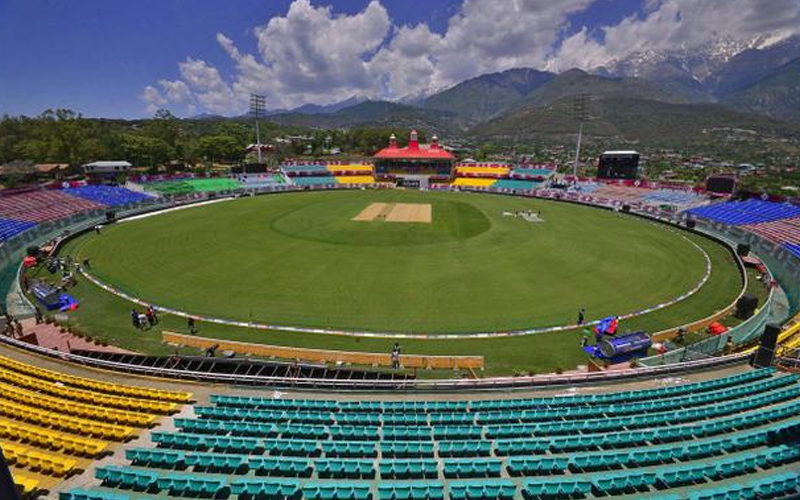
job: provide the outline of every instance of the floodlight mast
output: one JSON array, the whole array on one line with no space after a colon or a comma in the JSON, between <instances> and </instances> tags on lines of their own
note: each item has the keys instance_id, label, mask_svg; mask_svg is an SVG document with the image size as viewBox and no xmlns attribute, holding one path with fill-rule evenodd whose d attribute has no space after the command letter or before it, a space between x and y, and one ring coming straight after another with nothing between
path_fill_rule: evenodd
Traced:
<instances>
[{"instance_id":1,"label":"floodlight mast","mask_svg":"<svg viewBox=\"0 0 800 500\"><path fill-rule=\"evenodd\" d=\"M262 165L262 152L259 127L259 118L265 115L266 109L266 100L265 96L256 94L250 94L250 112L255 121L256 143L258 159L258 163Z\"/></svg>"},{"instance_id":2,"label":"floodlight mast","mask_svg":"<svg viewBox=\"0 0 800 500\"><path fill-rule=\"evenodd\" d=\"M578 176L578 171L581 148L583 123L587 119L588 109L588 105L591 98L590 94L582 93L575 95L573 103L573 115L579 124L577 138L575 158L574 157L573 174L574 182L577 182Z\"/></svg>"}]
</instances>

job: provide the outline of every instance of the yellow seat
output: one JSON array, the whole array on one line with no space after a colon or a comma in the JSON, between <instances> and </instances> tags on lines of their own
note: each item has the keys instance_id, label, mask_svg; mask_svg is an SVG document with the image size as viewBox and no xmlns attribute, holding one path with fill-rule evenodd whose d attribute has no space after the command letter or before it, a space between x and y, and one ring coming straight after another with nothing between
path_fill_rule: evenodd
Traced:
<instances>
[{"instance_id":1,"label":"yellow seat","mask_svg":"<svg viewBox=\"0 0 800 500\"><path fill-rule=\"evenodd\" d=\"M187 392L163 390L109 383L81 377L74 376L58 372L35 367L0 355L0 366L4 367L19 373L54 382L58 382L67 386L72 386L112 394L119 394L136 397L183 403L189 402L193 395Z\"/></svg>"},{"instance_id":2,"label":"yellow seat","mask_svg":"<svg viewBox=\"0 0 800 500\"><path fill-rule=\"evenodd\" d=\"M371 184L375 183L375 179L370 175L353 175L349 176L335 176L336 179L339 184Z\"/></svg>"},{"instance_id":3,"label":"yellow seat","mask_svg":"<svg viewBox=\"0 0 800 500\"><path fill-rule=\"evenodd\" d=\"M20 474L14 473L13 478L16 485L22 494L24 496L28 496L35 492L38 489L39 483L37 480L30 478Z\"/></svg>"},{"instance_id":4,"label":"yellow seat","mask_svg":"<svg viewBox=\"0 0 800 500\"><path fill-rule=\"evenodd\" d=\"M497 181L493 178L475 178L457 177L451 185L458 187L489 187Z\"/></svg>"}]
</instances>

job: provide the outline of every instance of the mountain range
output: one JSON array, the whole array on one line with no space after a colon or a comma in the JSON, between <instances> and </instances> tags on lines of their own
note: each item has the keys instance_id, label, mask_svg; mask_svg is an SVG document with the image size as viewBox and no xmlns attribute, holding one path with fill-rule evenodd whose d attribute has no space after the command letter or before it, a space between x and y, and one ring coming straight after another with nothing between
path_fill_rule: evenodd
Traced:
<instances>
[{"instance_id":1,"label":"mountain range","mask_svg":"<svg viewBox=\"0 0 800 500\"><path fill-rule=\"evenodd\" d=\"M440 92L405 103L366 100L356 97L328 106L305 105L290 111L275 112L269 119L278 123L323 128L344 128L373 125L428 128L443 134L465 134L477 137L551 136L575 132L573 107L576 94L590 94L586 130L589 135L619 136L627 140L653 140L663 142L706 140L709 130L747 129L770 136L800 138L800 36L777 41L761 38L741 41L723 40L698 48L670 51L637 53L589 71L573 69L558 74L529 68L518 68L468 79Z\"/></svg>"}]
</instances>

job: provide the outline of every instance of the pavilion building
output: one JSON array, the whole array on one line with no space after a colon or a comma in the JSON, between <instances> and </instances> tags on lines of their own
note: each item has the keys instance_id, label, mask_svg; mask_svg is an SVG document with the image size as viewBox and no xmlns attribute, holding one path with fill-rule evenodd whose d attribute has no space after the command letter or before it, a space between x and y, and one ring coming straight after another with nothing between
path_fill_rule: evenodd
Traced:
<instances>
[{"instance_id":1,"label":"pavilion building","mask_svg":"<svg viewBox=\"0 0 800 500\"><path fill-rule=\"evenodd\" d=\"M392 134L389 142L389 146L379 151L374 155L375 175L378 181L393 181L408 187L426 187L431 177L449 179L452 175L455 156L440 145L436 136L432 137L430 144L419 144L417 130L411 130L408 146L404 147L398 147L396 137Z\"/></svg>"}]
</instances>

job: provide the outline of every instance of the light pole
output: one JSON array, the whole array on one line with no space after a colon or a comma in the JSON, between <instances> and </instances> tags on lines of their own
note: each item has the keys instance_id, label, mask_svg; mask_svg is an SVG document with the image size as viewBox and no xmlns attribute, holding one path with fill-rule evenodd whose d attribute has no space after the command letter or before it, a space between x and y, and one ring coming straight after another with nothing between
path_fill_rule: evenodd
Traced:
<instances>
[{"instance_id":1,"label":"light pole","mask_svg":"<svg viewBox=\"0 0 800 500\"><path fill-rule=\"evenodd\" d=\"M579 162L581 147L583 122L587 119L588 105L591 98L590 94L584 93L579 94L575 95L573 103L573 115L579 123L573 171L574 182L577 182Z\"/></svg>"},{"instance_id":2,"label":"light pole","mask_svg":"<svg viewBox=\"0 0 800 500\"><path fill-rule=\"evenodd\" d=\"M256 139L256 143L259 165L262 164L262 150L261 145L258 119L264 115L266 111L266 101L265 96L256 94L250 94L250 112L255 121Z\"/></svg>"}]
</instances>

